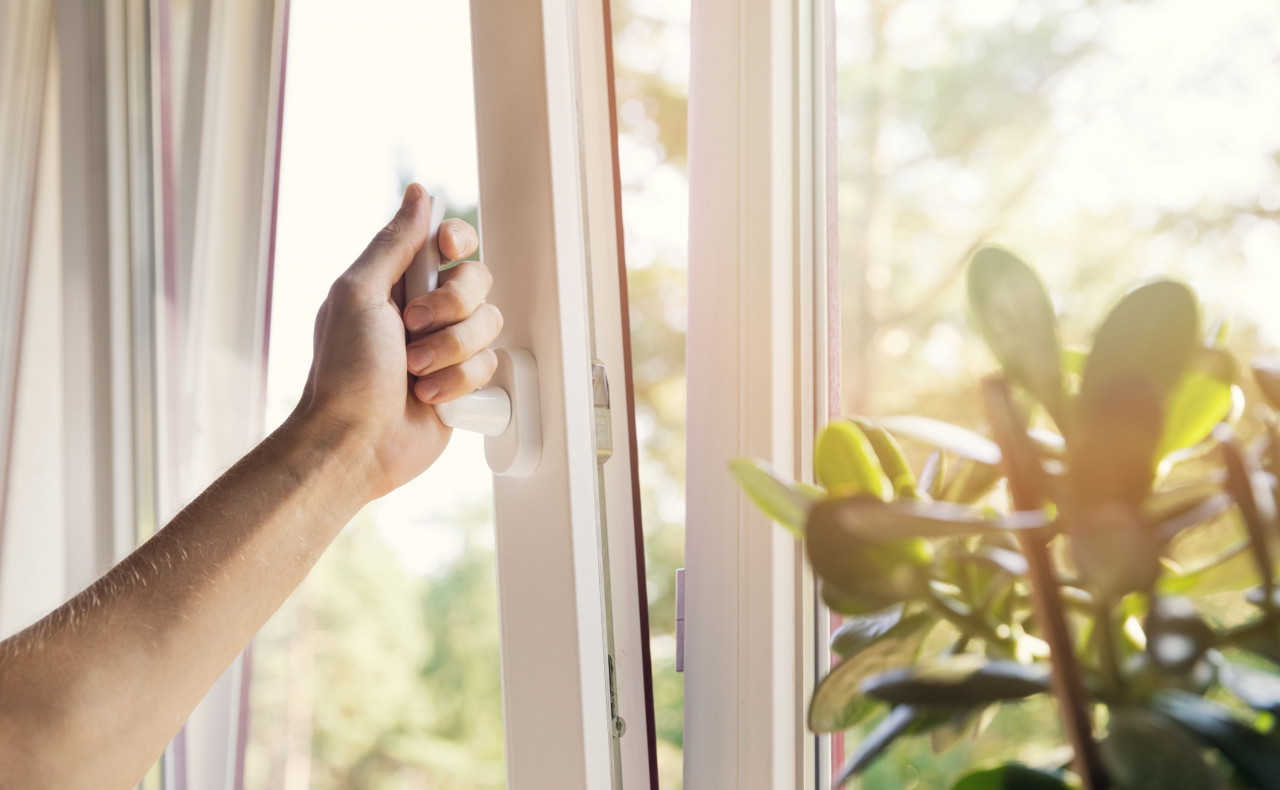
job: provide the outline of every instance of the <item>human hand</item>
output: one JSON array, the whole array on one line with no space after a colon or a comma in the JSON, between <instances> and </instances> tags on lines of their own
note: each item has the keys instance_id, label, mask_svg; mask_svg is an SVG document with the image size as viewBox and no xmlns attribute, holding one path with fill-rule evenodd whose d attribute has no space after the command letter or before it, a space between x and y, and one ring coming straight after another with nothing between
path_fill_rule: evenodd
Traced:
<instances>
[{"instance_id":1,"label":"human hand","mask_svg":"<svg viewBox=\"0 0 1280 790\"><path fill-rule=\"evenodd\" d=\"M423 187L411 183L396 215L334 284L316 319L312 365L297 413L355 439L368 455L368 498L376 498L416 477L440 456L452 431L437 418L433 405L451 401L489 382L498 361L489 346L502 328L501 312L483 301L493 281L488 269L479 261L466 261L440 274L440 287L406 305L402 316L400 279L427 237L429 220ZM441 225L438 242L443 259L458 260L474 252L478 243L476 231L462 220L450 219Z\"/></svg>"}]
</instances>

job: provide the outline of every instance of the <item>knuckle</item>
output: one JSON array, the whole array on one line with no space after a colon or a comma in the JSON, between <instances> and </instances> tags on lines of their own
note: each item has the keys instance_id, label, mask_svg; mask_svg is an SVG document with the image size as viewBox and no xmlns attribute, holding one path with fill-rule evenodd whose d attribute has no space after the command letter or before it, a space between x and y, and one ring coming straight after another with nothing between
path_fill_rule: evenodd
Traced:
<instances>
[{"instance_id":1,"label":"knuckle","mask_svg":"<svg viewBox=\"0 0 1280 790\"><path fill-rule=\"evenodd\" d=\"M403 222L397 217L391 220L380 230L375 234L374 241L381 244L391 244L401 237L403 229Z\"/></svg>"},{"instance_id":2,"label":"knuckle","mask_svg":"<svg viewBox=\"0 0 1280 790\"><path fill-rule=\"evenodd\" d=\"M339 308L350 304L359 298L363 289L362 284L357 276L348 271L337 278L331 286L327 302Z\"/></svg>"},{"instance_id":3,"label":"knuckle","mask_svg":"<svg viewBox=\"0 0 1280 790\"><path fill-rule=\"evenodd\" d=\"M466 300L453 282L448 282L437 291L441 310L445 315L456 320L465 316L467 312Z\"/></svg>"},{"instance_id":4,"label":"knuckle","mask_svg":"<svg viewBox=\"0 0 1280 790\"><path fill-rule=\"evenodd\" d=\"M441 349L446 357L452 359L461 359L465 354L467 349L465 339L461 331L456 326L447 328L440 333L440 339Z\"/></svg>"},{"instance_id":5,"label":"knuckle","mask_svg":"<svg viewBox=\"0 0 1280 790\"><path fill-rule=\"evenodd\" d=\"M490 380L496 371L497 365L497 356L493 350L487 348L476 355L475 359L477 364L472 383L475 387L482 386Z\"/></svg>"},{"instance_id":6,"label":"knuckle","mask_svg":"<svg viewBox=\"0 0 1280 790\"><path fill-rule=\"evenodd\" d=\"M473 289L482 294L487 294L491 289L493 282L493 276L487 265L480 261L467 261L458 265L459 271L459 279L467 281Z\"/></svg>"},{"instance_id":7,"label":"knuckle","mask_svg":"<svg viewBox=\"0 0 1280 790\"><path fill-rule=\"evenodd\" d=\"M406 230L403 220L397 217L391 221L375 234L370 244L371 252L386 254L403 254L412 252L412 244L404 231Z\"/></svg>"},{"instance_id":8,"label":"knuckle","mask_svg":"<svg viewBox=\"0 0 1280 790\"><path fill-rule=\"evenodd\" d=\"M501 331L504 325L504 318L500 310L495 306L489 303L482 303L477 309L476 313L482 315L489 322L492 336L496 337Z\"/></svg>"}]
</instances>

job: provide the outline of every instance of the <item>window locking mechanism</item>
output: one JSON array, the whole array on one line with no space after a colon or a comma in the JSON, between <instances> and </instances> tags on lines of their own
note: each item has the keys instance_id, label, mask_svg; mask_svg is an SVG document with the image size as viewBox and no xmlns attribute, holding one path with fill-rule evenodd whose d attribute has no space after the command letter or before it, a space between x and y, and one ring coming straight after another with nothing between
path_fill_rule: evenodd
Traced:
<instances>
[{"instance_id":1,"label":"window locking mechanism","mask_svg":"<svg viewBox=\"0 0 1280 790\"><path fill-rule=\"evenodd\" d=\"M594 414L594 428L597 462L602 464L610 458L613 452L613 445L609 388L606 370L603 363L598 360L592 360L591 374Z\"/></svg>"},{"instance_id":2,"label":"window locking mechanism","mask_svg":"<svg viewBox=\"0 0 1280 790\"><path fill-rule=\"evenodd\" d=\"M686 585L685 578L686 568L678 568L676 572L676 600L675 627L676 645L675 672L684 672L685 662L685 623L686 609L685 605Z\"/></svg>"}]
</instances>

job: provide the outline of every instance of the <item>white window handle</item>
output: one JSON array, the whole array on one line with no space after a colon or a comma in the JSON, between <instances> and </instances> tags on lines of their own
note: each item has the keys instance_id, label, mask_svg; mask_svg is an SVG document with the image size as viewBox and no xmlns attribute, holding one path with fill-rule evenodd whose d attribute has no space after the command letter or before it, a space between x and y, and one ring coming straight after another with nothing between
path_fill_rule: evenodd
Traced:
<instances>
[{"instance_id":1,"label":"white window handle","mask_svg":"<svg viewBox=\"0 0 1280 790\"><path fill-rule=\"evenodd\" d=\"M523 348L495 349L498 365L490 385L450 402L436 405L436 413L446 426L484 434L486 460L494 474L508 476L527 476L535 470L541 455L541 427L536 363L531 353ZM430 220L428 238L404 275L405 303L437 288L440 262L438 232L445 210L443 198L429 194L424 199L428 201Z\"/></svg>"}]
</instances>

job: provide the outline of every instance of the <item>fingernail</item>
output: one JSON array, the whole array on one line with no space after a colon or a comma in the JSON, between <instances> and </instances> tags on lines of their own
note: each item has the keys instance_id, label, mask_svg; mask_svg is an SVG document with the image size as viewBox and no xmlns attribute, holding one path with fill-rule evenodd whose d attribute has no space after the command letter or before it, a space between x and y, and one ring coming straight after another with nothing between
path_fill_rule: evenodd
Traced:
<instances>
[{"instance_id":1,"label":"fingernail","mask_svg":"<svg viewBox=\"0 0 1280 790\"><path fill-rule=\"evenodd\" d=\"M430 308L422 306L411 306L405 311L404 320L407 329L411 332L419 332L425 330L431 323L433 319L433 313Z\"/></svg>"},{"instance_id":2,"label":"fingernail","mask_svg":"<svg viewBox=\"0 0 1280 790\"><path fill-rule=\"evenodd\" d=\"M467 249L469 245L468 234L460 228L456 227L449 227L448 233L455 252L461 253Z\"/></svg>"},{"instance_id":3,"label":"fingernail","mask_svg":"<svg viewBox=\"0 0 1280 790\"><path fill-rule=\"evenodd\" d=\"M429 379L420 379L415 385L415 392L421 401L429 402L437 396L439 392L439 387L433 380Z\"/></svg>"},{"instance_id":4,"label":"fingernail","mask_svg":"<svg viewBox=\"0 0 1280 790\"><path fill-rule=\"evenodd\" d=\"M421 347L412 347L408 349L407 362L409 370L415 373L425 370L429 365L431 361L431 355L428 349Z\"/></svg>"},{"instance_id":5,"label":"fingernail","mask_svg":"<svg viewBox=\"0 0 1280 790\"><path fill-rule=\"evenodd\" d=\"M412 183L406 188L402 202L402 207L409 207L419 200L423 191L421 187L415 183Z\"/></svg>"}]
</instances>

